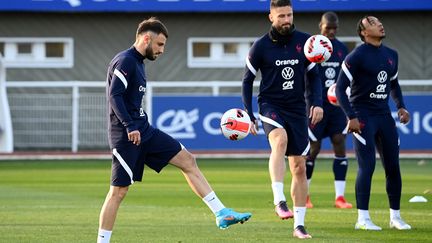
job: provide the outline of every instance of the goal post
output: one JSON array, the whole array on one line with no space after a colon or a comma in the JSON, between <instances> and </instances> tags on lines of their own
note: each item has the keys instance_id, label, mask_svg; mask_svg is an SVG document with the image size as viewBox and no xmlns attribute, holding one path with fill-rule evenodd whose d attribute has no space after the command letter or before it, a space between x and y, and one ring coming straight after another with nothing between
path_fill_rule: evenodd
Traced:
<instances>
[{"instance_id":1,"label":"goal post","mask_svg":"<svg viewBox=\"0 0 432 243\"><path fill-rule=\"evenodd\" d=\"M6 69L4 65L3 59L0 53L0 153L13 153L13 131L12 126L11 115L9 106L8 101L6 89Z\"/></svg>"}]
</instances>

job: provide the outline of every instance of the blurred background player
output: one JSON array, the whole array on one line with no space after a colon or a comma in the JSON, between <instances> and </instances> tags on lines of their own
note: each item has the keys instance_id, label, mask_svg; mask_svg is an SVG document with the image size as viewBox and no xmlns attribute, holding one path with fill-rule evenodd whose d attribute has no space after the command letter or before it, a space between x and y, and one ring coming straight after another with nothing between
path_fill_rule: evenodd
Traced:
<instances>
[{"instance_id":1,"label":"blurred background player","mask_svg":"<svg viewBox=\"0 0 432 243\"><path fill-rule=\"evenodd\" d=\"M400 205L402 182L399 161L399 139L395 123L388 105L389 94L391 95L398 109L397 113L401 123L405 124L409 122L410 116L404 105L402 93L398 80L398 55L396 51L385 46L382 42L386 35L383 25L376 17L367 16L360 19L357 28L358 35L364 43L356 48L346 58L342 65L342 70L337 81L336 93L338 101L348 118L348 132L353 132L355 150L358 163L358 170L355 189L358 214L358 219L354 229L371 230L381 230L381 228L373 223L369 214L369 207L371 183L376 163L375 152L375 145L380 155L386 176L386 190L388 197L390 209L390 227L402 230L408 230L412 227L404 222L400 215ZM349 101L345 90L348 86L352 87Z\"/></svg>"},{"instance_id":2,"label":"blurred background player","mask_svg":"<svg viewBox=\"0 0 432 243\"><path fill-rule=\"evenodd\" d=\"M311 124L315 124L321 120L323 114L321 95L321 86L318 71L316 64L308 61L305 56L303 50L304 44L310 35L296 30L293 21L293 12L291 0L272 0L270 4L270 11L269 18L272 24L270 31L254 42L246 59L246 65L242 88L242 97L245 108L255 126L252 126L251 133L257 134L257 121L253 113L252 104L253 82L259 69L262 77L258 97L259 115L270 144L271 150L269 161L269 169L273 190L275 210L278 216L282 219L294 218L294 227L293 236L299 238L312 238L306 231L304 225L306 209L307 185L305 160L309 150L308 132L307 128L308 124L306 111L305 92L308 86L309 95ZM283 189L286 170L285 156L288 156L289 166L292 175L291 188L291 195L294 205L294 215L288 208Z\"/></svg>"},{"instance_id":3,"label":"blurred background player","mask_svg":"<svg viewBox=\"0 0 432 243\"><path fill-rule=\"evenodd\" d=\"M335 207L340 208L352 208L352 204L348 203L345 199L344 195L346 183L346 177L348 165L348 159L346 158L345 141L345 136L343 132L347 124L347 120L341 108L330 103L327 98L327 92L329 87L336 82L342 63L348 52L347 47L341 42L337 40L336 35L339 24L338 16L333 12L325 12L322 16L319 26L321 34L329 38L333 46L333 53L329 60L323 63L317 65L319 70L322 84L323 107L324 111L323 119L318 124L309 124L309 137L311 145L310 154L306 161L306 170L309 189L310 188L315 162L321 148L321 142L324 137L329 137L333 147L335 157L333 161L334 182L335 192ZM310 208L314 207L308 194L306 206Z\"/></svg>"},{"instance_id":4,"label":"blurred background player","mask_svg":"<svg viewBox=\"0 0 432 243\"><path fill-rule=\"evenodd\" d=\"M218 198L197 166L194 156L185 149L183 145L165 133L152 127L148 122L147 115L141 106L147 83L143 60L148 59L152 61L164 52L165 44L168 37L168 32L164 24L155 18L150 18L140 23L136 33L136 40L132 47L116 55L109 65L107 77L107 93L109 117L108 121L110 146L113 152L112 165L111 186L101 210L99 222L99 229L97 241L101 243L109 242L119 206L126 194L130 185L137 181L142 181L144 166L145 165L159 173L168 163L177 167L181 170L193 191L203 200L216 216L216 225L223 230L233 224L246 221L251 217L251 213L238 213L225 207Z\"/></svg>"}]
</instances>

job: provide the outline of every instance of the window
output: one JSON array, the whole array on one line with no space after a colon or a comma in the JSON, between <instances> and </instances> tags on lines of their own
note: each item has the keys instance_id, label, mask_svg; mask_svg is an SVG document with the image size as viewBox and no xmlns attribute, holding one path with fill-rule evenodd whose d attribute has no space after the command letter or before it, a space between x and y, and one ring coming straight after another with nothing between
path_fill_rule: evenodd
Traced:
<instances>
[{"instance_id":1,"label":"window","mask_svg":"<svg viewBox=\"0 0 432 243\"><path fill-rule=\"evenodd\" d=\"M225 43L223 44L224 52L225 54L230 55L230 54L232 55L236 55L238 51L238 43Z\"/></svg>"},{"instance_id":2,"label":"window","mask_svg":"<svg viewBox=\"0 0 432 243\"><path fill-rule=\"evenodd\" d=\"M17 46L18 51L18 55L27 55L31 54L32 50L32 46L31 43L18 43Z\"/></svg>"},{"instance_id":3,"label":"window","mask_svg":"<svg viewBox=\"0 0 432 243\"><path fill-rule=\"evenodd\" d=\"M253 43L257 38L240 37L236 38L204 37L193 37L188 39L187 46L187 63L189 68L243 68L245 65L245 60L248 54L249 50ZM338 39L346 45L349 51L351 51L362 43L359 37L353 36L338 37Z\"/></svg>"},{"instance_id":4,"label":"window","mask_svg":"<svg viewBox=\"0 0 432 243\"><path fill-rule=\"evenodd\" d=\"M245 66L245 59L253 42L254 42L256 38L241 38L243 37L235 38L201 38L198 37L194 38L189 38L187 47L188 57L188 67L193 68L240 68Z\"/></svg>"},{"instance_id":5,"label":"window","mask_svg":"<svg viewBox=\"0 0 432 243\"><path fill-rule=\"evenodd\" d=\"M5 66L9 68L71 68L73 65L73 42L72 38L23 38L0 38L0 51L4 58Z\"/></svg>"},{"instance_id":6,"label":"window","mask_svg":"<svg viewBox=\"0 0 432 243\"><path fill-rule=\"evenodd\" d=\"M60 58L64 56L64 44L62 43L56 42L58 43L53 42L55 43L46 43L45 46L45 56L49 58L56 57L56 58Z\"/></svg>"},{"instance_id":7,"label":"window","mask_svg":"<svg viewBox=\"0 0 432 243\"><path fill-rule=\"evenodd\" d=\"M210 57L210 43L206 43L196 42L198 43L193 43L193 56L198 57Z\"/></svg>"}]
</instances>

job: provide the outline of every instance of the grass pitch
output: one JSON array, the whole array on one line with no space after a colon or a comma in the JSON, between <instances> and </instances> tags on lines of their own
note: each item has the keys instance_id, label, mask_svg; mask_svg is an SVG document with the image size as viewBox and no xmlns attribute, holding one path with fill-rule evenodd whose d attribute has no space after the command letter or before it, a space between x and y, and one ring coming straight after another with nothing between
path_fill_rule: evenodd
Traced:
<instances>
[{"instance_id":1,"label":"grass pitch","mask_svg":"<svg viewBox=\"0 0 432 243\"><path fill-rule=\"evenodd\" d=\"M251 220L243 225L235 225L226 230L220 230L216 227L214 217L204 203L191 191L179 170L171 166L166 167L159 175L146 167L143 183L133 184L119 211L111 242L284 242L298 241L292 238L292 220L281 221L276 217L273 210L272 197L266 159L246 159L244 160L198 160L199 166L224 204L239 211L248 211L253 213ZM110 168L110 161L1 161L0 166L0 242L96 242L99 212L105 196L109 188ZM403 184L401 210L403 218L414 227L412 231L389 230L388 226L389 212L382 166L377 163L372 186L370 213L374 222L383 228L381 232L359 231L353 230L357 216L356 209L337 209L333 207L334 193L332 166L330 160L319 160L316 165L311 188L311 195L315 208L307 210L306 226L314 238L308 241L319 242L432 242L432 194L423 194L427 189L432 190L432 161L427 160L419 164L417 160L401 161ZM357 167L355 160L351 160L347 180L346 198L355 205L354 186ZM429 199L428 203L409 203L408 200L415 195L421 195ZM289 183L285 183L286 196L289 196ZM290 175L285 181L290 181Z\"/></svg>"}]
</instances>

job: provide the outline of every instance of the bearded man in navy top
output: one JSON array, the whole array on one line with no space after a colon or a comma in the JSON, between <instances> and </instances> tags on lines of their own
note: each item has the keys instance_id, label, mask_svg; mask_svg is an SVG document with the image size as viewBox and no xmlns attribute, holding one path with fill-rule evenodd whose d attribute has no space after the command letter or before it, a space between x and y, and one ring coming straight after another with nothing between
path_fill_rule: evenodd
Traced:
<instances>
[{"instance_id":1,"label":"bearded man in navy top","mask_svg":"<svg viewBox=\"0 0 432 243\"><path fill-rule=\"evenodd\" d=\"M319 71L322 84L322 90L324 115L322 120L317 125L310 124L309 129L309 137L311 145L310 154L306 161L306 169L309 191L306 205L308 209L313 207L310 197L310 190L315 163L315 161L320 151L322 139L326 137L330 138L334 152L333 168L335 193L335 207L340 208L352 208L352 204L347 202L344 196L346 183L346 177L348 166L348 159L346 158L345 141L346 136L344 132L347 123L345 115L341 108L330 103L327 98L327 90L335 83L341 69L341 65L348 52L347 47L340 41L336 37L337 30L339 25L339 19L335 12L325 12L322 16L319 26L321 34L329 38L333 47L333 53L328 61L318 64Z\"/></svg>"},{"instance_id":2,"label":"bearded man in navy top","mask_svg":"<svg viewBox=\"0 0 432 243\"><path fill-rule=\"evenodd\" d=\"M293 12L291 0L272 0L270 4L270 11L269 18L272 23L271 30L255 41L246 60L246 65L242 88L242 97L245 108L255 126L252 126L251 133L257 134L257 121L253 113L252 104L252 87L257 71L260 70L262 78L258 94L259 116L271 147L271 154L269 160L269 170L272 183L273 198L276 214L282 219L294 218L294 227L293 236L297 238L312 238L306 231L304 225L304 221L306 210L307 185L305 159L310 147L308 139L308 119L306 110L305 91L310 105L311 124L315 124L321 120L323 114L321 92L321 85L316 64L308 61L304 55L303 48L304 44L310 35L296 30L293 23ZM294 205L294 214L288 209L287 202L283 189L286 170L285 156L288 156L290 170L292 175L291 194Z\"/></svg>"},{"instance_id":3,"label":"bearded man in navy top","mask_svg":"<svg viewBox=\"0 0 432 243\"><path fill-rule=\"evenodd\" d=\"M142 107L142 99L145 93L147 81L143 63L144 59L154 60L163 53L168 36L168 32L164 24L157 19L153 17L141 22L138 26L136 34L136 40L132 47L116 55L110 63L107 76L107 88L109 140L112 151L112 165L111 186L100 213L99 228L97 241L102 243L109 242L117 213L120 203L127 193L130 184L142 180L144 164L159 173L166 165L170 164L180 169L183 173L192 190L203 200L216 216L216 225L223 230L233 224L245 222L251 217L251 213L238 213L225 207L218 198L197 166L194 156L186 150L184 146L167 134L152 127L147 119L147 115Z\"/></svg>"},{"instance_id":4,"label":"bearded man in navy top","mask_svg":"<svg viewBox=\"0 0 432 243\"><path fill-rule=\"evenodd\" d=\"M336 93L338 100L348 119L348 132L352 132L354 136L354 145L359 167L357 175L355 191L358 213L358 219L354 229L373 230L381 230L381 228L373 223L369 214L369 206L371 182L376 163L375 152L375 146L380 154L386 177L386 188L390 209L390 227L400 230L408 230L412 227L403 221L400 215L400 204L402 183L399 162L399 140L396 126L388 105L389 96L391 95L396 104L398 111L397 113L401 123L405 124L410 121L410 116L405 107L401 90L398 81L398 55L396 51L384 45L382 41L385 37L385 30L379 19L373 16L367 16L360 19L357 29L358 34L364 43L348 55L342 65L342 69L337 82ZM345 91L348 86L352 87L349 99Z\"/></svg>"}]
</instances>

